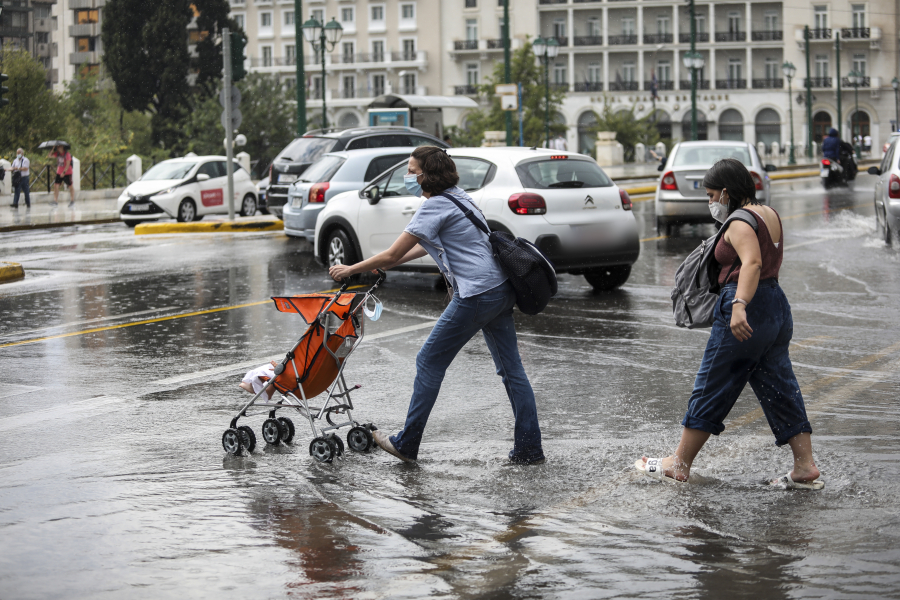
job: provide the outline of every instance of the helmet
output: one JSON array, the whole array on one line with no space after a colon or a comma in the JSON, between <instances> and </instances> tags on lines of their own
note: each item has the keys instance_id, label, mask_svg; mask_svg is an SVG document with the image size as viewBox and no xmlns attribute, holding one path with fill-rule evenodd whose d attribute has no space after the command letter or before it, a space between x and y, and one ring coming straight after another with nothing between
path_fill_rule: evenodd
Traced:
<instances>
[{"instance_id":1,"label":"helmet","mask_svg":"<svg viewBox=\"0 0 900 600\"><path fill-rule=\"evenodd\" d=\"M839 134L836 128L831 128L828 133L828 135L833 137L837 137L840 135Z\"/></svg>"}]
</instances>

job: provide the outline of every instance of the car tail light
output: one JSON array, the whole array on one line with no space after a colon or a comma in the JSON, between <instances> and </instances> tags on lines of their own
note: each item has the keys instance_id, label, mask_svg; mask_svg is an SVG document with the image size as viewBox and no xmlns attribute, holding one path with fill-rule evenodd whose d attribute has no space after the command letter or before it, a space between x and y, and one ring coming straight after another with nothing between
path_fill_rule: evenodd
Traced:
<instances>
[{"instance_id":1,"label":"car tail light","mask_svg":"<svg viewBox=\"0 0 900 600\"><path fill-rule=\"evenodd\" d=\"M892 174L889 181L888 192L889 190L889 198L896 199L900 198L900 177L896 174Z\"/></svg>"},{"instance_id":2,"label":"car tail light","mask_svg":"<svg viewBox=\"0 0 900 600\"><path fill-rule=\"evenodd\" d=\"M670 172L665 173L662 179L660 189L668 191L678 191L677 182L673 172L669 171Z\"/></svg>"},{"instance_id":3,"label":"car tail light","mask_svg":"<svg viewBox=\"0 0 900 600\"><path fill-rule=\"evenodd\" d=\"M568 159L568 155L551 155L550 159L553 160L566 160Z\"/></svg>"},{"instance_id":4,"label":"car tail light","mask_svg":"<svg viewBox=\"0 0 900 600\"><path fill-rule=\"evenodd\" d=\"M823 159L821 162L821 163L824 167L828 167L832 164L831 163L829 159Z\"/></svg>"},{"instance_id":5,"label":"car tail light","mask_svg":"<svg viewBox=\"0 0 900 600\"><path fill-rule=\"evenodd\" d=\"M756 191L763 191L763 182L761 177L755 172L751 172L751 178L753 179L755 186Z\"/></svg>"},{"instance_id":6,"label":"car tail light","mask_svg":"<svg viewBox=\"0 0 900 600\"><path fill-rule=\"evenodd\" d=\"M320 182L314 184L310 189L308 197L308 203L325 203L325 193L330 187L330 182Z\"/></svg>"},{"instance_id":7,"label":"car tail light","mask_svg":"<svg viewBox=\"0 0 900 600\"><path fill-rule=\"evenodd\" d=\"M523 215L528 214L542 214L546 213L546 204L544 198L538 194L530 193L518 193L510 196L508 200L508 204L510 208L514 213Z\"/></svg>"},{"instance_id":8,"label":"car tail light","mask_svg":"<svg viewBox=\"0 0 900 600\"><path fill-rule=\"evenodd\" d=\"M632 202L626 190L620 188L619 193L623 210L632 210L633 206Z\"/></svg>"}]
</instances>

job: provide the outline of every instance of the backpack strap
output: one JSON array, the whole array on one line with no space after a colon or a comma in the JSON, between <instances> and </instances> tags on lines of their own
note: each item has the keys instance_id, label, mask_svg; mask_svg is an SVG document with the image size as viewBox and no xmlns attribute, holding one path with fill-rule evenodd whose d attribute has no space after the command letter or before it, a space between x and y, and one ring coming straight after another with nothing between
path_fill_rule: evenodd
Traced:
<instances>
[{"instance_id":1,"label":"backpack strap","mask_svg":"<svg viewBox=\"0 0 900 600\"><path fill-rule=\"evenodd\" d=\"M475 217L472 209L467 209L461 202L451 195L445 192L438 194L438 195L446 198L453 202L475 226L487 235L490 235L491 231L487 225Z\"/></svg>"},{"instance_id":2,"label":"backpack strap","mask_svg":"<svg viewBox=\"0 0 900 600\"><path fill-rule=\"evenodd\" d=\"M718 283L718 278L720 270L714 256L715 248L724 234L729 224L733 221L742 221L750 225L757 234L759 229L757 220L753 213L745 209L738 209L731 214L722 225L716 235L712 245L713 253L707 263L707 273L710 284L710 291L716 293L719 291L720 287ZM737 257L726 275L726 281L731 274L737 267L741 265L740 257Z\"/></svg>"}]
</instances>

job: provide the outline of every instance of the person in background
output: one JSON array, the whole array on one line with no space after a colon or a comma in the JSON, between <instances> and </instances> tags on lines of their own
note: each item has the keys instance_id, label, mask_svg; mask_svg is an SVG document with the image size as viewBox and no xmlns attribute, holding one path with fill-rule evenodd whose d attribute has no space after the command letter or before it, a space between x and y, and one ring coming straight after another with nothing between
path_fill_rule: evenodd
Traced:
<instances>
[{"instance_id":1,"label":"person in background","mask_svg":"<svg viewBox=\"0 0 900 600\"><path fill-rule=\"evenodd\" d=\"M863 138L863 151L867 153L871 151L872 141L872 137L869 135L865 135Z\"/></svg>"},{"instance_id":2,"label":"person in background","mask_svg":"<svg viewBox=\"0 0 900 600\"><path fill-rule=\"evenodd\" d=\"M24 154L24 150L18 147L16 157L12 163L10 171L13 173L12 180L14 191L14 197L10 208L17 209L18 207L20 192L24 192L24 201L27 208L30 208L30 189L29 185L30 169L30 161Z\"/></svg>"},{"instance_id":3,"label":"person in background","mask_svg":"<svg viewBox=\"0 0 900 600\"><path fill-rule=\"evenodd\" d=\"M822 145L822 149L824 157L835 161L840 162L840 147L841 141L837 129L831 128L828 132L827 136L823 139Z\"/></svg>"},{"instance_id":4,"label":"person in background","mask_svg":"<svg viewBox=\"0 0 900 600\"><path fill-rule=\"evenodd\" d=\"M70 198L69 207L75 206L75 194L72 179L73 168L72 165L72 156L64 146L58 144L51 153L49 157L57 159L57 173L53 188L54 194L53 206L58 205L59 185L65 183L68 187Z\"/></svg>"},{"instance_id":5,"label":"person in background","mask_svg":"<svg viewBox=\"0 0 900 600\"><path fill-rule=\"evenodd\" d=\"M447 147L452 147L453 145L451 136L448 134L443 137L443 141L449 146Z\"/></svg>"}]
</instances>

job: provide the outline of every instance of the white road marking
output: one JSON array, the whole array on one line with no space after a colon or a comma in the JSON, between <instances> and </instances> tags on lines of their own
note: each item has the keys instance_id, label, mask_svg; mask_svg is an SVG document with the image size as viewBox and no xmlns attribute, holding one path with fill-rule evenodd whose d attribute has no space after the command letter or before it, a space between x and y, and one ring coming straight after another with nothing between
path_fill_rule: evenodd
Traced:
<instances>
[{"instance_id":1,"label":"white road marking","mask_svg":"<svg viewBox=\"0 0 900 600\"><path fill-rule=\"evenodd\" d=\"M5 398L40 390L44 388L32 386L28 386L17 384L3 383L0 389L0 398Z\"/></svg>"},{"instance_id":2,"label":"white road marking","mask_svg":"<svg viewBox=\"0 0 900 600\"><path fill-rule=\"evenodd\" d=\"M790 245L786 245L783 249L785 251L800 247L827 241L834 239L835 238L820 238L818 239L812 240L795 244Z\"/></svg>"},{"instance_id":3,"label":"white road marking","mask_svg":"<svg viewBox=\"0 0 900 600\"><path fill-rule=\"evenodd\" d=\"M110 316L71 322L40 328L28 330L21 330L0 334L0 337L6 337L37 333L63 328L103 322L131 317L153 313L157 313L180 308L175 306L170 306L140 311Z\"/></svg>"},{"instance_id":4,"label":"white road marking","mask_svg":"<svg viewBox=\"0 0 900 600\"><path fill-rule=\"evenodd\" d=\"M63 418L87 411L93 411L115 403L124 402L123 398L107 396L99 396L94 398L76 402L60 404L49 408L8 417L0 419L0 432L18 429L22 427L44 421Z\"/></svg>"}]
</instances>

